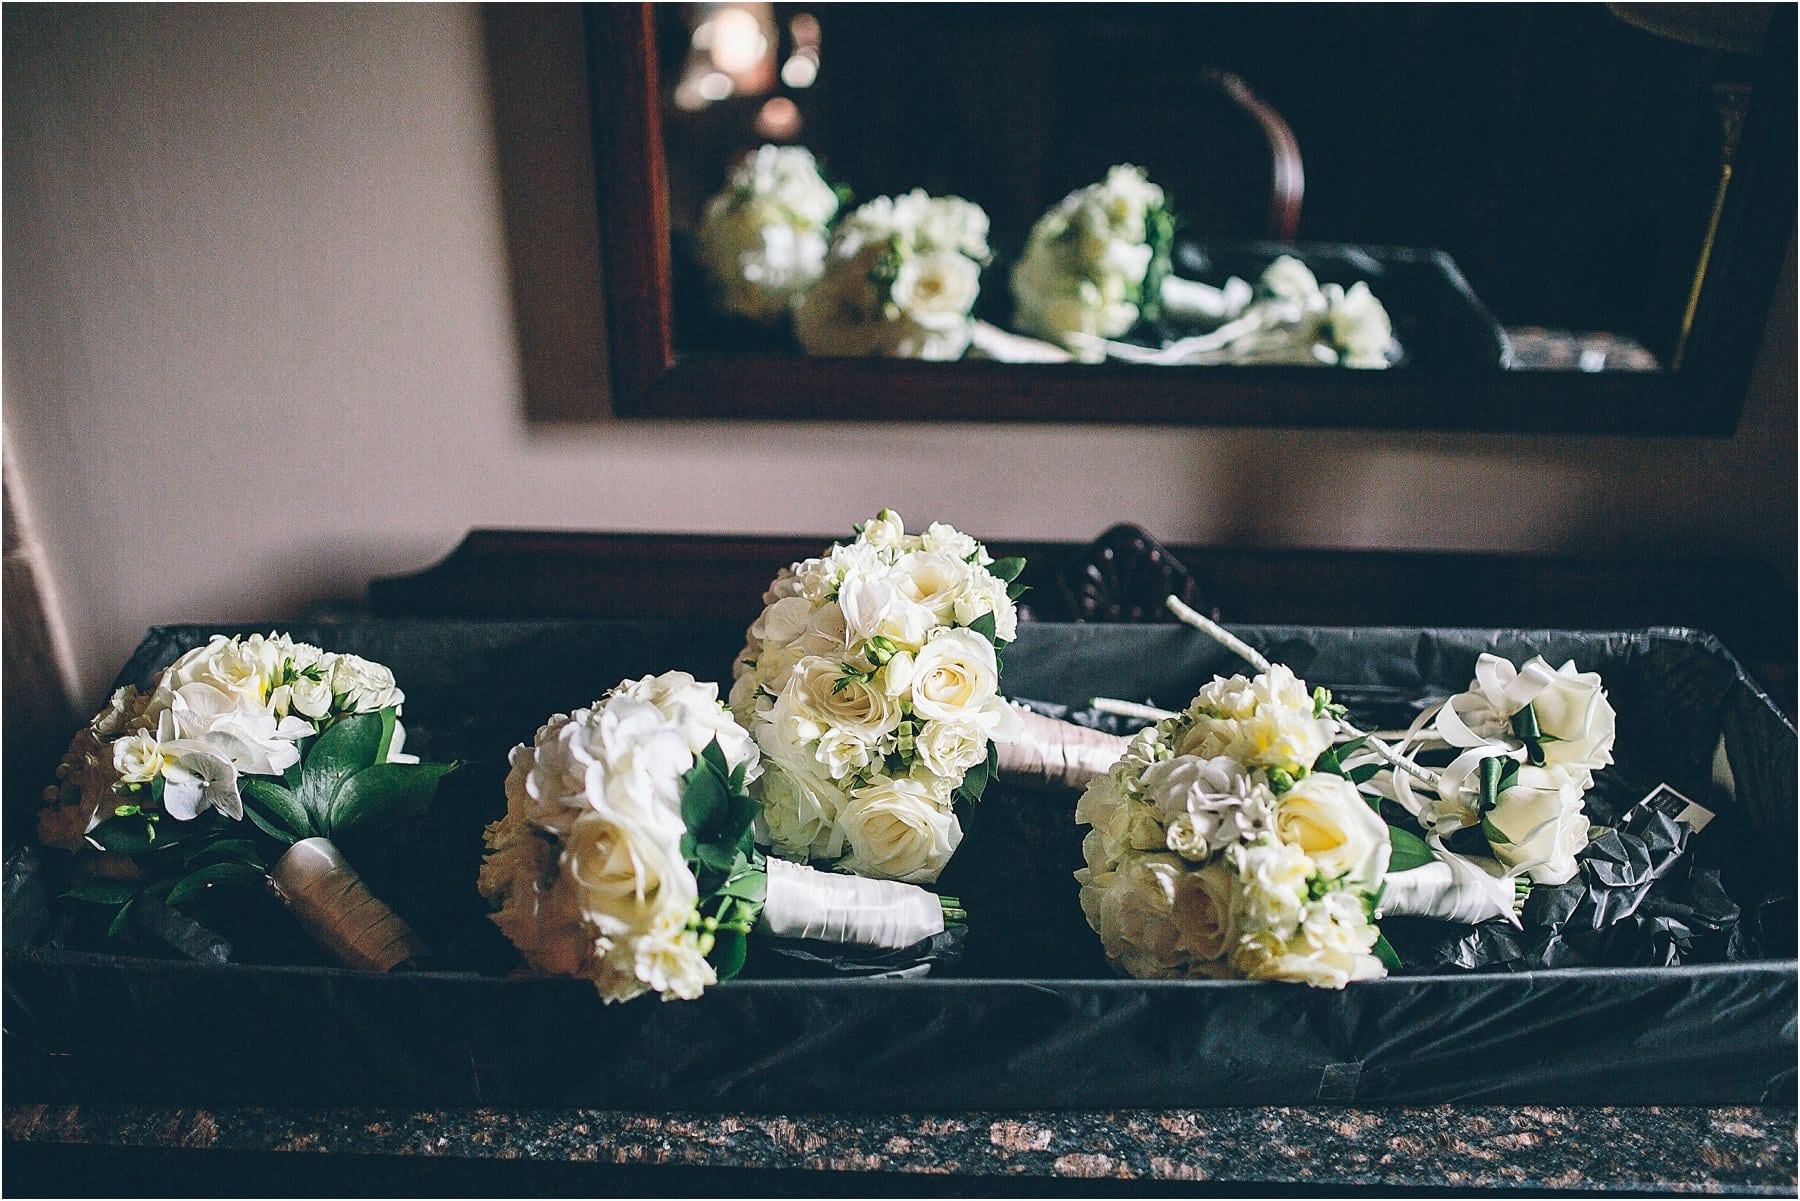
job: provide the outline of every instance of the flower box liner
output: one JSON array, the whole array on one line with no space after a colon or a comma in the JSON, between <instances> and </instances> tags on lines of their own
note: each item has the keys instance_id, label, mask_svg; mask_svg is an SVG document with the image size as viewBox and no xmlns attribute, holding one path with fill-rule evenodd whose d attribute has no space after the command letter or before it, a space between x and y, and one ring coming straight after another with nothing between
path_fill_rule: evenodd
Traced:
<instances>
[{"instance_id":1,"label":"flower box liner","mask_svg":"<svg viewBox=\"0 0 1800 1201\"><path fill-rule=\"evenodd\" d=\"M510 978L458 966L459 947L439 945L451 970L379 976L314 965L208 964L42 946L54 872L42 856L15 856L7 875L5 978L6 1084L14 1098L193 1103L551 1105L734 1110L1184 1107L1259 1104L1794 1104L1796 965L1792 957L1795 731L1713 638L1689 631L1599 632L1266 627L1234 627L1248 641L1316 682L1370 696L1437 697L1466 685L1478 652L1565 659L1604 673L1619 714L1619 760L1719 810L1712 832L1742 840L1743 869L1727 879L1747 908L1786 880L1783 958L1665 968L1616 967L1392 977L1336 992L1248 981L1138 981L1109 978L1069 876L1080 860L1072 797L998 789L982 801L943 886L966 900L976 923L957 976L919 979L737 979L690 1003L603 1005L584 981ZM286 625L296 637L387 662L404 688L413 750L472 761L467 780L497 782L496 766L550 714L584 704L619 678L679 667L717 679L742 641L737 625L628 622L352 622ZM1239 666L1209 640L1180 626L1025 625L1005 658L1009 693L1077 705L1096 692L1179 706L1210 676ZM120 677L141 682L217 626L154 628ZM1712 753L1722 731L1737 779L1736 802L1710 786ZM478 844L479 813L444 815L457 846Z\"/></svg>"}]
</instances>

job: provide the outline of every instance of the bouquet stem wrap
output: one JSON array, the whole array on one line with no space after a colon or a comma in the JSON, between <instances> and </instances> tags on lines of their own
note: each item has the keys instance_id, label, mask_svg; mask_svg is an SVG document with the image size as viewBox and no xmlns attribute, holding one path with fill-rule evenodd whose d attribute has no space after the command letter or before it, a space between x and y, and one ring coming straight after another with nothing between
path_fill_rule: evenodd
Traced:
<instances>
[{"instance_id":1,"label":"bouquet stem wrap","mask_svg":"<svg viewBox=\"0 0 1800 1201\"><path fill-rule=\"evenodd\" d=\"M1517 927L1521 924L1516 912L1524 897L1513 875L1490 873L1468 859L1439 850L1444 857L1422 866L1386 875L1380 905L1381 915L1431 918L1472 925L1498 917Z\"/></svg>"},{"instance_id":2,"label":"bouquet stem wrap","mask_svg":"<svg viewBox=\"0 0 1800 1201\"><path fill-rule=\"evenodd\" d=\"M1231 278L1223 288L1216 288L1201 282L1169 276L1162 281L1160 297L1165 315L1173 321L1181 323L1201 323L1221 321L1238 317L1252 300L1252 289L1248 283L1235 277Z\"/></svg>"},{"instance_id":3,"label":"bouquet stem wrap","mask_svg":"<svg viewBox=\"0 0 1800 1201\"><path fill-rule=\"evenodd\" d=\"M998 744L998 770L1012 782L1040 786L1065 787L1079 792L1095 777L1104 775L1123 757L1129 742L1127 738L1022 710L1017 711L1024 727L1017 741Z\"/></svg>"},{"instance_id":4,"label":"bouquet stem wrap","mask_svg":"<svg viewBox=\"0 0 1800 1201\"><path fill-rule=\"evenodd\" d=\"M772 857L766 860L767 890L760 923L775 936L898 950L942 933L946 927L938 895L906 883L827 873Z\"/></svg>"},{"instance_id":5,"label":"bouquet stem wrap","mask_svg":"<svg viewBox=\"0 0 1800 1201\"><path fill-rule=\"evenodd\" d=\"M423 955L425 946L410 926L369 890L362 878L344 859L337 847L326 838L314 837L297 842L276 862L269 875L277 893L305 930L320 945L345 965L361 970L385 972Z\"/></svg>"}]
</instances>

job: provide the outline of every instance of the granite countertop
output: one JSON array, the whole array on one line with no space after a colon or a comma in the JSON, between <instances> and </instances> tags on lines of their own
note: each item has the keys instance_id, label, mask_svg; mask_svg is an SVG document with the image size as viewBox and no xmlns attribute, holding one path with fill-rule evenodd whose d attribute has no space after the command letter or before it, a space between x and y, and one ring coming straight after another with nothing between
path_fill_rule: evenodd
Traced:
<instances>
[{"instance_id":1,"label":"granite countertop","mask_svg":"<svg viewBox=\"0 0 1800 1201\"><path fill-rule=\"evenodd\" d=\"M1081 1181L1192 1182L1394 1188L1547 1190L1794 1195L1797 1179L1794 1107L1607 1107L1243 1108L937 1115L736 1115L589 1110L208 1108L10 1103L5 1106L5 1137L13 1145L178 1149L448 1160L525 1160L616 1165L951 1176L998 1185L1005 1178Z\"/></svg>"}]
</instances>

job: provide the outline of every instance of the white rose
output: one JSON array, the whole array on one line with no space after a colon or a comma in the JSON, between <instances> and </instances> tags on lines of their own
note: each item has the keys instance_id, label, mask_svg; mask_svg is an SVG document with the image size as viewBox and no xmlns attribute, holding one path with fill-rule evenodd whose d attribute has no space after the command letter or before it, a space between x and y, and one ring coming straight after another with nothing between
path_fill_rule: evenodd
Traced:
<instances>
[{"instance_id":1,"label":"white rose","mask_svg":"<svg viewBox=\"0 0 1800 1201\"><path fill-rule=\"evenodd\" d=\"M1314 274L1300 260L1285 255L1279 257L1266 268L1259 280L1258 291L1265 295L1292 302L1304 304L1320 293L1320 286Z\"/></svg>"},{"instance_id":2,"label":"white rose","mask_svg":"<svg viewBox=\"0 0 1800 1201\"><path fill-rule=\"evenodd\" d=\"M843 675L843 664L814 655L801 661L775 703L770 719L783 727L783 737L795 745L809 744L832 732L855 739L870 749L885 745L901 721L901 705L874 681Z\"/></svg>"},{"instance_id":3,"label":"white rose","mask_svg":"<svg viewBox=\"0 0 1800 1201\"><path fill-rule=\"evenodd\" d=\"M575 819L564 842L561 864L577 884L577 902L584 917L602 936L619 937L647 930L666 914L685 922L697 903L697 884L675 845L644 828L597 813L585 813Z\"/></svg>"},{"instance_id":4,"label":"white rose","mask_svg":"<svg viewBox=\"0 0 1800 1201\"><path fill-rule=\"evenodd\" d=\"M1243 719L1252 716L1260 703L1259 694L1253 681L1240 675L1229 677L1216 677L1199 691L1191 707L1194 712L1220 718Z\"/></svg>"},{"instance_id":5,"label":"white rose","mask_svg":"<svg viewBox=\"0 0 1800 1201\"><path fill-rule=\"evenodd\" d=\"M945 330L960 328L967 323L979 291L980 267L959 253L940 252L911 257L901 264L890 293L893 302L904 316L926 329Z\"/></svg>"},{"instance_id":6,"label":"white rose","mask_svg":"<svg viewBox=\"0 0 1800 1201\"><path fill-rule=\"evenodd\" d=\"M1542 767L1520 766L1515 784L1501 792L1484 820L1495 857L1514 872L1529 875L1534 882L1549 885L1565 883L1577 873L1576 855L1588 845L1590 824L1582 804L1586 776L1561 767Z\"/></svg>"},{"instance_id":7,"label":"white rose","mask_svg":"<svg viewBox=\"0 0 1800 1201\"><path fill-rule=\"evenodd\" d=\"M214 635L205 646L191 651L181 657L164 673L163 686L174 693L193 683L204 684L229 696L242 708L261 708L267 701L271 688L270 672L257 651L261 649L261 639L255 647L247 647L242 641L222 635Z\"/></svg>"},{"instance_id":8,"label":"white rose","mask_svg":"<svg viewBox=\"0 0 1800 1201\"><path fill-rule=\"evenodd\" d=\"M759 770L759 755L749 734L720 702L716 683L697 681L689 672L671 671L658 676L647 676L619 687L618 694L649 702L684 735L692 753L697 757L710 744L717 742L729 769L735 770L741 764L747 764L746 779L753 779Z\"/></svg>"},{"instance_id":9,"label":"white rose","mask_svg":"<svg viewBox=\"0 0 1800 1201\"><path fill-rule=\"evenodd\" d=\"M1341 989L1351 982L1384 977L1387 971L1373 954L1322 950L1310 947L1302 940L1288 941L1266 931L1244 934L1232 958L1233 965L1248 978L1307 984L1314 987ZM1374 945L1372 926L1369 944Z\"/></svg>"},{"instance_id":10,"label":"white rose","mask_svg":"<svg viewBox=\"0 0 1800 1201\"><path fill-rule=\"evenodd\" d=\"M958 603L976 580L977 569L965 560L942 552L920 551L904 555L895 563L893 581L900 594L932 614L938 622L947 623L957 619Z\"/></svg>"},{"instance_id":11,"label":"white rose","mask_svg":"<svg viewBox=\"0 0 1800 1201\"><path fill-rule=\"evenodd\" d=\"M1328 295L1327 322L1330 338L1340 355L1339 363L1348 368L1380 369L1388 366L1393 337L1390 319L1385 309L1363 281L1359 281L1346 291L1334 288Z\"/></svg>"},{"instance_id":12,"label":"white rose","mask_svg":"<svg viewBox=\"0 0 1800 1201\"><path fill-rule=\"evenodd\" d=\"M913 663L912 706L915 713L927 719L958 721L987 706L996 699L998 690L998 668L992 644L981 635L966 629L941 630L919 650Z\"/></svg>"},{"instance_id":13,"label":"white rose","mask_svg":"<svg viewBox=\"0 0 1800 1201\"><path fill-rule=\"evenodd\" d=\"M391 671L385 666L354 655L327 656L322 662L326 667L327 681L335 697L339 698L346 711L358 713L373 712L400 705L404 699L403 693L397 688Z\"/></svg>"},{"instance_id":14,"label":"white rose","mask_svg":"<svg viewBox=\"0 0 1800 1201\"><path fill-rule=\"evenodd\" d=\"M1547 764L1594 771L1613 763L1612 749L1616 730L1616 717L1598 673L1578 671L1572 659L1557 669L1550 684L1530 702L1541 734L1546 740L1541 745ZM1540 658L1534 661L1547 667Z\"/></svg>"},{"instance_id":15,"label":"white rose","mask_svg":"<svg viewBox=\"0 0 1800 1201\"><path fill-rule=\"evenodd\" d=\"M1190 976L1225 953L1236 939L1235 884L1228 872L1218 865L1191 872L1171 855L1147 855L1130 860L1115 871L1092 876L1083 886L1083 906L1110 962L1133 977L1143 979Z\"/></svg>"},{"instance_id":16,"label":"white rose","mask_svg":"<svg viewBox=\"0 0 1800 1201\"><path fill-rule=\"evenodd\" d=\"M1368 891L1376 889L1386 873L1391 849L1386 824L1347 779L1331 774L1313 773L1300 780L1276 801L1274 823L1280 838L1301 848L1326 879L1344 877L1348 887Z\"/></svg>"},{"instance_id":17,"label":"white rose","mask_svg":"<svg viewBox=\"0 0 1800 1201\"><path fill-rule=\"evenodd\" d=\"M291 709L310 719L319 719L329 712L333 700L330 686L322 680L316 680L308 676L299 676L288 685L288 701Z\"/></svg>"},{"instance_id":18,"label":"white rose","mask_svg":"<svg viewBox=\"0 0 1800 1201\"><path fill-rule=\"evenodd\" d=\"M920 763L932 774L959 782L967 771L987 759L989 742L982 728L970 723L928 721L915 736L915 752Z\"/></svg>"},{"instance_id":19,"label":"white rose","mask_svg":"<svg viewBox=\"0 0 1800 1201\"><path fill-rule=\"evenodd\" d=\"M929 525L921 537L922 547L927 551L949 555L957 559L967 561L980 553L980 547L974 538L945 523L935 522Z\"/></svg>"},{"instance_id":20,"label":"white rose","mask_svg":"<svg viewBox=\"0 0 1800 1201\"><path fill-rule=\"evenodd\" d=\"M113 742L113 765L122 784L135 784L148 783L156 777L163 767L164 757L158 741L152 733L140 731Z\"/></svg>"},{"instance_id":21,"label":"white rose","mask_svg":"<svg viewBox=\"0 0 1800 1201\"><path fill-rule=\"evenodd\" d=\"M910 778L880 779L866 787L854 790L837 819L849 851L838 866L855 874L918 883L934 882L962 839L962 831L953 810L930 786Z\"/></svg>"},{"instance_id":22,"label":"white rose","mask_svg":"<svg viewBox=\"0 0 1800 1201\"><path fill-rule=\"evenodd\" d=\"M875 517L863 525L858 540L865 545L880 550L898 550L906 540L903 518L892 509L883 508Z\"/></svg>"}]
</instances>

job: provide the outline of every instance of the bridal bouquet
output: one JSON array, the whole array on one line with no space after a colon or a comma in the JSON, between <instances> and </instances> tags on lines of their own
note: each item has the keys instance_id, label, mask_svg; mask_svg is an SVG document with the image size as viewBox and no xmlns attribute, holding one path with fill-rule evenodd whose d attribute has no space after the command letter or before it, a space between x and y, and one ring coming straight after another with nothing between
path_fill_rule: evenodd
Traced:
<instances>
[{"instance_id":1,"label":"bridal bouquet","mask_svg":"<svg viewBox=\"0 0 1800 1201\"><path fill-rule=\"evenodd\" d=\"M1056 342L1088 361L1105 358L1107 340L1121 337L1141 322L1165 315L1176 321L1211 322L1236 315L1249 299L1249 286L1233 278L1223 291L1170 275L1170 255L1175 225L1161 188L1150 182L1142 168L1122 164L1111 169L1104 181L1074 191L1036 221L1012 277L1016 323L1024 332Z\"/></svg>"},{"instance_id":2,"label":"bridal bouquet","mask_svg":"<svg viewBox=\"0 0 1800 1201\"><path fill-rule=\"evenodd\" d=\"M920 189L897 197L877 197L853 211L836 228L821 278L800 299L794 311L795 332L804 350L814 355L879 356L940 361L961 358L976 332L972 310L978 294L981 268L989 262L988 217L979 206L956 197L930 197Z\"/></svg>"},{"instance_id":3,"label":"bridal bouquet","mask_svg":"<svg viewBox=\"0 0 1800 1201\"><path fill-rule=\"evenodd\" d=\"M1017 737L1020 719L1000 693L1000 648L1016 636L1019 559L994 561L976 540L940 522L909 536L898 514L885 509L849 542L782 571L764 596L765 607L734 667L731 707L761 749L765 769L753 788L762 805L758 839L783 857L826 864L861 875L927 883L936 879L962 838L954 802L978 800L995 766L995 744Z\"/></svg>"},{"instance_id":4,"label":"bridal bouquet","mask_svg":"<svg viewBox=\"0 0 1800 1201\"><path fill-rule=\"evenodd\" d=\"M698 683L684 672L623 682L593 706L550 718L530 744L515 748L506 785L507 813L485 830L488 853L479 872L479 890L493 908L491 918L536 970L591 979L604 1001L623 1001L652 990L666 999L694 999L707 987L737 974L746 962L752 930L841 944L900 949L943 932L946 916L960 917L954 901L901 883L832 876L761 855L750 836L759 806L745 792L763 770L756 744L719 701L716 685Z\"/></svg>"},{"instance_id":5,"label":"bridal bouquet","mask_svg":"<svg viewBox=\"0 0 1800 1201\"><path fill-rule=\"evenodd\" d=\"M1571 660L1555 670L1539 655L1520 667L1491 653L1480 655L1471 687L1423 713L1400 746L1416 754L1446 748L1454 756L1430 785L1420 786L1403 773L1379 772L1371 783L1415 816L1434 837L1444 839L1478 826L1493 856L1513 872L1551 886L1569 881L1577 872L1576 856L1589 845L1590 825L1582 803L1596 772L1611 764L1616 718L1598 673L1579 671Z\"/></svg>"},{"instance_id":6,"label":"bridal bouquet","mask_svg":"<svg viewBox=\"0 0 1800 1201\"><path fill-rule=\"evenodd\" d=\"M388 668L353 655L329 652L279 634L215 637L172 663L147 693L127 686L73 739L37 821L43 843L78 853L71 898L114 907L111 934L125 934L133 906L145 895L178 908L215 888L272 883L313 938L350 965L385 970L420 950L409 929L366 890L330 839L421 816L434 798L439 779L455 765L425 764L403 753L404 730L398 719L403 696Z\"/></svg>"},{"instance_id":7,"label":"bridal bouquet","mask_svg":"<svg viewBox=\"0 0 1800 1201\"><path fill-rule=\"evenodd\" d=\"M1135 977L1235 976L1298 981L1329 988L1384 975L1374 917L1392 852L1387 827L1348 779L1314 769L1338 732L1326 695L1312 694L1287 669L1277 666L1254 678L1214 679L1185 710L1136 735L1114 770L1090 783L1077 805L1076 820L1092 827L1083 844L1087 866L1077 873L1083 910L1115 966Z\"/></svg>"},{"instance_id":8,"label":"bridal bouquet","mask_svg":"<svg viewBox=\"0 0 1800 1201\"><path fill-rule=\"evenodd\" d=\"M1252 302L1232 314L1232 319L1205 333L1180 339L1156 349L1115 342L1104 343L1105 352L1125 361L1162 364L1205 364L1339 366L1357 369L1384 369L1392 364L1400 354L1386 309L1362 280L1346 289L1336 284L1320 284L1312 271L1296 258L1281 255L1264 271L1254 291Z\"/></svg>"},{"instance_id":9,"label":"bridal bouquet","mask_svg":"<svg viewBox=\"0 0 1800 1201\"><path fill-rule=\"evenodd\" d=\"M725 310L762 323L774 323L787 313L792 302L816 282L824 272L830 226L843 198L822 176L813 155L804 148L764 145L747 157L732 174L725 188L708 202L696 234L697 255L710 275L718 301Z\"/></svg>"}]
</instances>

